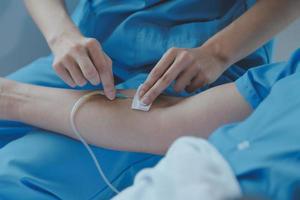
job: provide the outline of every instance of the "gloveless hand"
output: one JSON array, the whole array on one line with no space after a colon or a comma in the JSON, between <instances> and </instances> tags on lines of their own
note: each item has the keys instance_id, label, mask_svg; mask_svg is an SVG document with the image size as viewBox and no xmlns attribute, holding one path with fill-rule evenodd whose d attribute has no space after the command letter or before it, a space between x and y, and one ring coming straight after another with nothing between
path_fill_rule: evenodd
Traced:
<instances>
[{"instance_id":1,"label":"gloveless hand","mask_svg":"<svg viewBox=\"0 0 300 200\"><path fill-rule=\"evenodd\" d=\"M177 92L184 90L191 92L208 84L212 83L226 70L227 66L225 62L214 54L206 47L200 47L198 48L193 48L189 49L181 48L172 48L167 51L156 65L152 70L143 85L140 91L139 95L142 102L147 105L151 103L175 80L174 90Z\"/></svg>"},{"instance_id":2,"label":"gloveless hand","mask_svg":"<svg viewBox=\"0 0 300 200\"><path fill-rule=\"evenodd\" d=\"M52 41L48 43L53 52L55 57L53 64L54 69L58 75L63 80L72 87L79 86L83 86L87 84L87 81L94 85L98 85L102 82L104 90L105 95L111 100L115 98L115 92L113 75L112 68L112 61L105 53L102 49L100 43L96 39L83 37L80 33L64 33Z\"/></svg>"}]
</instances>

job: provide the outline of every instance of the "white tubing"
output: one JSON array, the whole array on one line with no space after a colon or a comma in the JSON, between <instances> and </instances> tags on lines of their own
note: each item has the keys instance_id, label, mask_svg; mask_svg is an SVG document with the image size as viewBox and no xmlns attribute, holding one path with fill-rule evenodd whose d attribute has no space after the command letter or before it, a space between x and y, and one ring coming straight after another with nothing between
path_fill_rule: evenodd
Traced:
<instances>
[{"instance_id":1,"label":"white tubing","mask_svg":"<svg viewBox=\"0 0 300 200\"><path fill-rule=\"evenodd\" d=\"M83 137L81 135L77 128L75 121L75 117L77 112L81 105L85 102L92 96L101 94L104 95L99 91L94 91L83 96L78 99L73 106L70 115L70 121L71 127L73 131L84 146L87 150L91 157L101 177L109 188L114 192L118 194L119 192L112 184L108 179L102 169L99 162L96 157L94 153Z\"/></svg>"}]
</instances>

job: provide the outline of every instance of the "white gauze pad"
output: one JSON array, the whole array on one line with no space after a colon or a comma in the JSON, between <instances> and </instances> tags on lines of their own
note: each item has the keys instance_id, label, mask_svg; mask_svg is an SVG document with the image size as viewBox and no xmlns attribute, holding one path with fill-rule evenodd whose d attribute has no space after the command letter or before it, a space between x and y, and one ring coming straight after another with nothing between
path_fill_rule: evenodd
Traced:
<instances>
[{"instance_id":1,"label":"white gauze pad","mask_svg":"<svg viewBox=\"0 0 300 200\"><path fill-rule=\"evenodd\" d=\"M135 94L133 99L131 108L137 110L145 111L145 112L150 110L152 104L146 105L140 101L139 96L139 92L141 88L142 85L140 85L137 90Z\"/></svg>"}]
</instances>

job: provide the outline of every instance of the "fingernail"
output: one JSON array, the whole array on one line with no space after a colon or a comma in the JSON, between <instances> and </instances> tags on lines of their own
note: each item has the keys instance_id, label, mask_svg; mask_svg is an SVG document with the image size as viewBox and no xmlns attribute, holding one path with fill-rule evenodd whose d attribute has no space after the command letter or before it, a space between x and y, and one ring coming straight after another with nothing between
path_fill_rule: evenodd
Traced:
<instances>
[{"instance_id":1,"label":"fingernail","mask_svg":"<svg viewBox=\"0 0 300 200\"><path fill-rule=\"evenodd\" d=\"M70 84L69 83L70 87L75 88L76 86L76 84L72 84L74 83Z\"/></svg>"},{"instance_id":2,"label":"fingernail","mask_svg":"<svg viewBox=\"0 0 300 200\"><path fill-rule=\"evenodd\" d=\"M113 100L115 99L115 91L110 91L106 93L108 94L107 95L108 99Z\"/></svg>"},{"instance_id":3,"label":"fingernail","mask_svg":"<svg viewBox=\"0 0 300 200\"><path fill-rule=\"evenodd\" d=\"M138 94L139 96L140 99L144 94L144 90L142 89L141 89Z\"/></svg>"},{"instance_id":4,"label":"fingernail","mask_svg":"<svg viewBox=\"0 0 300 200\"><path fill-rule=\"evenodd\" d=\"M95 79L90 80L91 84L94 85L98 85L100 83L99 79L95 78Z\"/></svg>"},{"instance_id":5,"label":"fingernail","mask_svg":"<svg viewBox=\"0 0 300 200\"><path fill-rule=\"evenodd\" d=\"M149 98L148 97L144 97L141 101L142 105L143 103L145 107L147 105L151 102L149 102Z\"/></svg>"},{"instance_id":6,"label":"fingernail","mask_svg":"<svg viewBox=\"0 0 300 200\"><path fill-rule=\"evenodd\" d=\"M86 86L87 81L83 81L77 84L81 87L83 87L85 84Z\"/></svg>"}]
</instances>

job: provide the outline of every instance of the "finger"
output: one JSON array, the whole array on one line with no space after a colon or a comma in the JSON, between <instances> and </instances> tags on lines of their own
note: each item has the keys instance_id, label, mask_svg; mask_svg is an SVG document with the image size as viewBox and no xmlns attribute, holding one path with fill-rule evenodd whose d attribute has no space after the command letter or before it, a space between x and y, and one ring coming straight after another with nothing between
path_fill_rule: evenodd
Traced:
<instances>
[{"instance_id":1,"label":"finger","mask_svg":"<svg viewBox=\"0 0 300 200\"><path fill-rule=\"evenodd\" d=\"M67 84L71 87L74 87L72 88L76 87L76 85L68 71L63 67L61 66L57 67L54 67L55 70L58 76Z\"/></svg>"},{"instance_id":2,"label":"finger","mask_svg":"<svg viewBox=\"0 0 300 200\"><path fill-rule=\"evenodd\" d=\"M91 58L99 73L103 86L105 95L110 99L113 100L115 97L115 93L116 93L114 85L114 81L112 69L112 62L110 58L102 51L101 50L100 45L94 42L95 43L90 42L92 43L88 44L89 54Z\"/></svg>"},{"instance_id":3,"label":"finger","mask_svg":"<svg viewBox=\"0 0 300 200\"><path fill-rule=\"evenodd\" d=\"M110 58L107 57L106 59L107 61L107 67L105 67L103 71L100 74L104 90L105 95L110 99L113 100L115 97L115 93L116 93L114 85L114 81Z\"/></svg>"},{"instance_id":4,"label":"finger","mask_svg":"<svg viewBox=\"0 0 300 200\"><path fill-rule=\"evenodd\" d=\"M142 101L144 104L148 105L152 103L158 96L159 95L171 84L173 80L175 80L179 73L183 70L185 65L185 61L180 58L179 58L175 60L175 61L172 65L164 74L154 85L155 86L151 87L149 91L143 96Z\"/></svg>"},{"instance_id":5,"label":"finger","mask_svg":"<svg viewBox=\"0 0 300 200\"><path fill-rule=\"evenodd\" d=\"M172 64L174 61L176 57L177 50L175 48L171 48L171 49L167 51L152 70L151 71L146 80L143 84L138 95L141 98L147 93L162 76Z\"/></svg>"},{"instance_id":6,"label":"finger","mask_svg":"<svg viewBox=\"0 0 300 200\"><path fill-rule=\"evenodd\" d=\"M76 61L80 67L81 70L84 76L90 83L94 85L98 85L100 82L100 78L97 70L96 69L96 68L90 59L90 58L87 51L85 49L81 48L80 48L71 54Z\"/></svg>"},{"instance_id":7,"label":"finger","mask_svg":"<svg viewBox=\"0 0 300 200\"><path fill-rule=\"evenodd\" d=\"M206 82L206 81L202 74L198 74L192 81L191 84L186 87L186 91L190 93L193 92L198 89L205 86Z\"/></svg>"},{"instance_id":8,"label":"finger","mask_svg":"<svg viewBox=\"0 0 300 200\"><path fill-rule=\"evenodd\" d=\"M74 60L69 59L65 59L64 64L65 67L68 71L74 81L77 85L82 87L82 86L86 85L87 81L84 77L84 76L81 71L78 65L74 61Z\"/></svg>"},{"instance_id":9,"label":"finger","mask_svg":"<svg viewBox=\"0 0 300 200\"><path fill-rule=\"evenodd\" d=\"M183 90L189 85L190 85L193 79L194 78L197 71L196 68L192 67L191 67L186 70L182 72L176 80L176 82L174 86L174 90L177 92L179 92Z\"/></svg>"}]
</instances>

